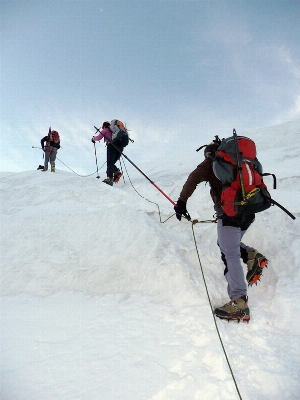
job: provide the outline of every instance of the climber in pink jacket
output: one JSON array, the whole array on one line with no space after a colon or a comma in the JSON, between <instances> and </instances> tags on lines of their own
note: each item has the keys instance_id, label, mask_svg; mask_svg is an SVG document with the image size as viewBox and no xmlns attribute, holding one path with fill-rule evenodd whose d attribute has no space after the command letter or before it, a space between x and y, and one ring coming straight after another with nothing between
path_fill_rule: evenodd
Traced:
<instances>
[{"instance_id":1,"label":"climber in pink jacket","mask_svg":"<svg viewBox=\"0 0 300 400\"><path fill-rule=\"evenodd\" d=\"M102 129L98 135L93 137L92 140L93 141L100 141L104 136L104 140L106 143L111 141L112 137L112 132L110 128L110 123L108 122L104 122L102 126Z\"/></svg>"},{"instance_id":2,"label":"climber in pink jacket","mask_svg":"<svg viewBox=\"0 0 300 400\"><path fill-rule=\"evenodd\" d=\"M110 122L103 122L102 129L98 135L92 137L92 142L100 141L103 137L106 144L107 142L107 172L106 170L107 178L103 182L111 186L119 181L122 175L121 171L114 165L120 158L123 148L124 147L114 146L110 143L112 139L112 131L110 128Z\"/></svg>"}]
</instances>

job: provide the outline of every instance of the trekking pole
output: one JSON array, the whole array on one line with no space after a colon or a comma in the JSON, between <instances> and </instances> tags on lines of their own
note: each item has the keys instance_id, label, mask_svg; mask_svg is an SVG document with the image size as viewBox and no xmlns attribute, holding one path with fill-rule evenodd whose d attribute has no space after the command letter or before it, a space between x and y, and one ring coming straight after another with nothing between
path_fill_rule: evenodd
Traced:
<instances>
[{"instance_id":1,"label":"trekking pole","mask_svg":"<svg viewBox=\"0 0 300 400\"><path fill-rule=\"evenodd\" d=\"M96 178L99 179L100 178L98 170L97 153L96 155L96 145L94 141L94 148L95 154L96 164L97 170L97 174Z\"/></svg>"},{"instance_id":2,"label":"trekking pole","mask_svg":"<svg viewBox=\"0 0 300 400\"><path fill-rule=\"evenodd\" d=\"M110 144L126 158L142 175L159 191L168 201L172 203L173 206L176 206L176 204L167 194L163 192L163 190L158 187L140 168L129 158L116 146L111 142L113 141L109 141L109 145ZM101 129L94 126L95 129L97 130L96 133Z\"/></svg>"},{"instance_id":3,"label":"trekking pole","mask_svg":"<svg viewBox=\"0 0 300 400\"><path fill-rule=\"evenodd\" d=\"M32 146L32 148L39 149L41 149L43 152L43 159L44 161L44 156L45 158L44 153L44 149L42 147ZM39 165L39 168L42 169L40 167L43 167Z\"/></svg>"}]
</instances>

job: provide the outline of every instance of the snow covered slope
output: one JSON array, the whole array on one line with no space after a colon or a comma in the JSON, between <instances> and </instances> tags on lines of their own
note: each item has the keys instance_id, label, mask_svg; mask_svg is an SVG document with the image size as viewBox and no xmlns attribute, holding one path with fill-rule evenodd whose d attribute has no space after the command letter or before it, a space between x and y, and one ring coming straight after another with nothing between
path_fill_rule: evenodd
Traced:
<instances>
[{"instance_id":1,"label":"snow covered slope","mask_svg":"<svg viewBox=\"0 0 300 400\"><path fill-rule=\"evenodd\" d=\"M8 400L75 400L146 400L236 399L238 395L217 334L209 305L193 239L191 223L171 218L161 224L156 202L164 222L173 212L172 205L140 174L126 161L126 165L134 190L125 172L125 180L110 188L94 176L85 178L59 170L55 173L35 171L1 175L1 398ZM294 221L276 206L257 216L256 221L245 237L245 242L257 248L270 259L269 266L258 285L248 289L251 320L249 324L217 322L242 399L298 399L300 391L299 377L300 365L299 293L300 281L300 164L300 119L280 126L239 133L248 135L257 142L258 156L266 172L276 173L279 189L272 190L272 178L266 177L272 196L298 218ZM216 243L216 226L212 222L194 225L202 265L213 307L228 301L222 263ZM197 152L189 155L171 155L153 165L140 165L144 172L175 201L188 175L203 158ZM207 187L201 184L188 203L188 210L194 219L211 219L214 214ZM130 158L130 146L125 152Z\"/></svg>"}]
</instances>

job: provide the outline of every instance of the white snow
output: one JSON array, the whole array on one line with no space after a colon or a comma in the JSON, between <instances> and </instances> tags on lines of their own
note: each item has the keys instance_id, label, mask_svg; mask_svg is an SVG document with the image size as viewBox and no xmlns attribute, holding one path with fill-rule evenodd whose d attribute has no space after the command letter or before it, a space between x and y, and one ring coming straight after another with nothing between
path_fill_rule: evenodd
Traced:
<instances>
[{"instance_id":1,"label":"white snow","mask_svg":"<svg viewBox=\"0 0 300 400\"><path fill-rule=\"evenodd\" d=\"M56 173L33 171L1 174L1 369L0 397L4 400L187 400L196 399L233 400L239 396L222 349L209 304L193 239L191 223L171 218L161 224L157 206L146 199L158 203L163 221L173 214L172 204L146 179L125 160L126 167L137 194L125 173L125 180L111 188L100 181L105 178L105 167L100 171L101 179L95 179L95 175L84 178L62 170L58 161ZM250 324L216 321L241 397L246 400L283 399L300 399L300 330L299 326L300 248L300 140L300 119L287 124L237 134L247 134L257 142L258 156L266 171L277 175L278 190L272 190L272 177L264 178L273 197L298 218L294 221L276 206L256 216L256 221L245 236L245 241L267 256L269 264L257 286L249 287ZM194 226L200 258L213 307L222 305L228 301L222 263L216 241L216 224L200 223ZM169 155L155 164L138 165L166 194L176 201L187 176L202 160L202 153ZM188 209L193 219L212 219L213 211L208 186L201 184L188 202ZM130 157L130 145L124 151Z\"/></svg>"}]
</instances>

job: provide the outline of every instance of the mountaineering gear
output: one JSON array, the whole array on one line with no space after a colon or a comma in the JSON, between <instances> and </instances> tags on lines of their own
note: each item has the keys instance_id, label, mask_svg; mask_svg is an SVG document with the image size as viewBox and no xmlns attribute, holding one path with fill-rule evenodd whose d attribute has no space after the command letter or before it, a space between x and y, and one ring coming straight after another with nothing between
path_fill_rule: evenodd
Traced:
<instances>
[{"instance_id":1,"label":"mountaineering gear","mask_svg":"<svg viewBox=\"0 0 300 400\"><path fill-rule=\"evenodd\" d=\"M114 183L118 183L123 174L121 172L116 175L114 175L113 181Z\"/></svg>"},{"instance_id":2,"label":"mountaineering gear","mask_svg":"<svg viewBox=\"0 0 300 400\"><path fill-rule=\"evenodd\" d=\"M174 207L174 209L176 213L176 217L180 222L183 214L190 222L191 218L187 211L186 206L186 202L182 201L183 200L178 199L177 203Z\"/></svg>"},{"instance_id":3,"label":"mountaineering gear","mask_svg":"<svg viewBox=\"0 0 300 400\"><path fill-rule=\"evenodd\" d=\"M256 250L254 248L254 250L248 253L248 257L247 264L248 272L246 276L246 279L249 285L251 286L259 280L262 274L262 269L268 265L268 261L265 256L264 256Z\"/></svg>"},{"instance_id":4,"label":"mountaineering gear","mask_svg":"<svg viewBox=\"0 0 300 400\"><path fill-rule=\"evenodd\" d=\"M44 147L53 147L57 149L61 148L60 147L60 137L58 132L54 130L51 130L51 126L49 129L48 135L44 137L41 141L41 146L44 151ZM46 145L45 143L46 141Z\"/></svg>"},{"instance_id":5,"label":"mountaineering gear","mask_svg":"<svg viewBox=\"0 0 300 400\"><path fill-rule=\"evenodd\" d=\"M249 286L251 286L259 281L262 275L262 269L268 266L268 262L267 258L260 253L254 248L248 247L241 243L240 251L242 260L247 266L248 271L246 277Z\"/></svg>"},{"instance_id":6,"label":"mountaineering gear","mask_svg":"<svg viewBox=\"0 0 300 400\"><path fill-rule=\"evenodd\" d=\"M129 157L122 152L119 154L124 156L123 157L127 159L143 176L157 189L174 207L176 203L165 193L141 170ZM114 144L114 143L109 144L117 149L118 149ZM95 126L94 127L98 133L99 130L100 129ZM130 141L132 141L131 138Z\"/></svg>"},{"instance_id":7,"label":"mountaineering gear","mask_svg":"<svg viewBox=\"0 0 300 400\"><path fill-rule=\"evenodd\" d=\"M200 176L204 171L204 165L200 164L193 173L194 176L189 177L187 184L183 189L180 195L181 200L186 201L191 195L199 182L208 181L211 187L211 195L215 205L214 207L218 216L225 213L228 215L236 215L240 212L244 215L248 213L254 213L262 211L270 207L270 205L276 205L286 213L294 220L297 218L271 197L261 177L271 175L273 178L273 189L276 189L276 176L271 173L262 173L262 167L256 157L256 150L254 142L247 138L237 135L234 128L232 137L221 140L216 136L212 143L199 147L196 152L205 147L204 154L205 158L211 159L214 163L214 172L218 178L217 182L213 182L211 176L204 178ZM240 154L239 150L239 138L244 139L242 146L246 148L246 152L252 152L251 156L256 158L247 157L247 162L244 168L240 161L246 154ZM246 180L249 184L249 178L260 183L248 193L245 190L243 177L243 173L247 168ZM227 148L230 148L229 154L224 158L224 154L218 152ZM237 199L233 198L235 193L238 193ZM223 190L228 190L223 194ZM220 179L224 185L218 180Z\"/></svg>"},{"instance_id":8,"label":"mountaineering gear","mask_svg":"<svg viewBox=\"0 0 300 400\"><path fill-rule=\"evenodd\" d=\"M49 140L51 144L52 142L52 146L53 146L59 149L60 147L60 137L58 132L54 130L48 130L50 131L49 134Z\"/></svg>"},{"instance_id":9,"label":"mountaineering gear","mask_svg":"<svg viewBox=\"0 0 300 400\"><path fill-rule=\"evenodd\" d=\"M98 170L97 154L96 149L96 145L94 140L93 144L94 142L94 150L96 163L97 171L97 177L95 178L99 179L100 178Z\"/></svg>"},{"instance_id":10,"label":"mountaineering gear","mask_svg":"<svg viewBox=\"0 0 300 400\"><path fill-rule=\"evenodd\" d=\"M215 315L221 319L232 320L236 320L239 322L241 320L245 322L249 322L250 318L250 311L248 305L248 300L247 296L243 296L233 301L231 301L223 306L215 309L214 311Z\"/></svg>"},{"instance_id":11,"label":"mountaineering gear","mask_svg":"<svg viewBox=\"0 0 300 400\"><path fill-rule=\"evenodd\" d=\"M233 136L222 140L216 151L213 163L213 170L217 178L222 182L221 205L224 212L229 216L251 214L263 211L267 209L271 206L271 197L262 178L262 167L256 156L256 148L255 144L251 139L241 136L237 136L234 129Z\"/></svg>"},{"instance_id":12,"label":"mountaineering gear","mask_svg":"<svg viewBox=\"0 0 300 400\"><path fill-rule=\"evenodd\" d=\"M113 186L113 179L108 177L101 182L103 182L111 186Z\"/></svg>"},{"instance_id":13,"label":"mountaineering gear","mask_svg":"<svg viewBox=\"0 0 300 400\"><path fill-rule=\"evenodd\" d=\"M51 165L51 172L55 172L55 165Z\"/></svg>"},{"instance_id":14,"label":"mountaineering gear","mask_svg":"<svg viewBox=\"0 0 300 400\"><path fill-rule=\"evenodd\" d=\"M37 170L41 170L45 168L43 167L45 166L39 165L37 169Z\"/></svg>"},{"instance_id":15,"label":"mountaineering gear","mask_svg":"<svg viewBox=\"0 0 300 400\"><path fill-rule=\"evenodd\" d=\"M112 132L112 143L113 143L117 146L123 147L123 148L127 146L129 142L129 138L127 130L125 126L121 121L115 119L113 120L112 120L110 124L110 128Z\"/></svg>"},{"instance_id":16,"label":"mountaineering gear","mask_svg":"<svg viewBox=\"0 0 300 400\"><path fill-rule=\"evenodd\" d=\"M121 172L116 166L114 166L114 170L113 181L115 183L119 182L120 179L123 174Z\"/></svg>"}]
</instances>

